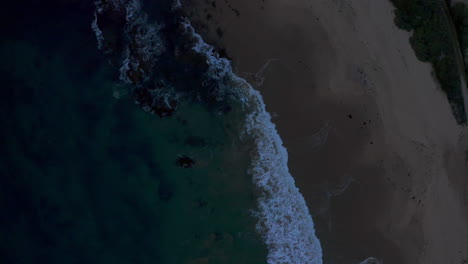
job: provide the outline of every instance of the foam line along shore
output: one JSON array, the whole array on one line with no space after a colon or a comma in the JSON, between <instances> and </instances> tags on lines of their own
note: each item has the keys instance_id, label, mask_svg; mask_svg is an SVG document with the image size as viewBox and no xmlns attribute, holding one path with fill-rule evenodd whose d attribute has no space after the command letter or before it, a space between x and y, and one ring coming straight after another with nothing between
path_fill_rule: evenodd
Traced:
<instances>
[{"instance_id":1,"label":"foam line along shore","mask_svg":"<svg viewBox=\"0 0 468 264\"><path fill-rule=\"evenodd\" d=\"M322 263L322 252L319 239L315 235L314 224L304 199L296 186L287 166L288 154L265 106L261 94L244 80L233 73L229 60L220 57L211 46L204 42L201 36L196 33L189 21L178 14L178 3L164 7L173 16L171 21L164 20L151 25L138 0L126 1L98 1L96 15L92 26L98 40L99 47L114 56L116 61L120 60L120 77L136 95L136 101L146 110L162 116L169 116L177 110L177 105L183 104L185 100L197 100L208 105L218 112L228 111L227 102L235 102L240 104L245 114L245 119L239 134L253 142L250 153L251 165L249 172L259 192L258 209L252 213L257 220L257 231L261 234L268 249L268 263ZM118 19L122 25L120 31L126 36L120 44L106 43L106 33L111 31L104 29L109 14ZM186 79L190 76L190 81L182 82L169 77L175 75L168 71L175 71ZM159 83L158 89L148 89L148 83ZM168 60L173 67L169 69L165 68Z\"/></svg>"}]
</instances>

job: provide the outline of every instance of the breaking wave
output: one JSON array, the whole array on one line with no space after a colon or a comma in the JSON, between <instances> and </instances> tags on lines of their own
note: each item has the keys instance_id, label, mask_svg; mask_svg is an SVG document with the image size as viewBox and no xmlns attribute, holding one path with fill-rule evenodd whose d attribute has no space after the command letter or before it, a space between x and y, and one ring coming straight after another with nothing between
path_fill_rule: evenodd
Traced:
<instances>
[{"instance_id":1,"label":"breaking wave","mask_svg":"<svg viewBox=\"0 0 468 264\"><path fill-rule=\"evenodd\" d=\"M246 113L242 131L242 136L253 140L254 146L250 154L252 162L250 168L250 173L260 194L258 202L258 210L254 212L257 222L256 229L261 234L268 249L267 263L272 264L288 263L293 264L322 264L322 251L320 242L315 235L314 224L304 199L296 186L287 166L288 154L266 108L261 94L243 79L234 74L229 60L219 57L213 47L204 42L201 36L195 32L188 19L184 19L180 22L185 34L191 38L191 50L203 57L207 66L204 76L207 82L216 84L216 99L222 101L228 96L235 98L242 106ZM158 33L161 26L148 23L147 15L142 11L138 0L116 0L105 2L106 8L100 0L97 4L96 14L101 14L104 10L109 8L122 14L126 21L124 31L127 37L127 43L133 44L125 46L120 69L120 79L125 83L135 83L136 76L140 73L145 76L160 54L164 52L164 46ZM96 15L92 25L98 41L98 48L104 49L104 40L103 33L99 27ZM167 97L178 92L172 91L157 99L167 104L176 99ZM173 8L179 8L180 1L174 1Z\"/></svg>"},{"instance_id":2,"label":"breaking wave","mask_svg":"<svg viewBox=\"0 0 468 264\"><path fill-rule=\"evenodd\" d=\"M264 238L268 248L268 264L288 263L293 264L315 264L322 263L322 251L320 243L316 236L313 221L303 197L296 186L293 178L289 172L287 164L288 154L266 108L261 94L243 79L235 75L228 60L219 56L210 45L206 44L186 19L183 26L198 40L192 49L205 55L209 69L207 73L210 77L220 81L220 85L236 90L239 100L247 111L243 133L253 138L255 143L255 149L251 154L252 164L250 169L255 185L259 188L261 195L258 203L259 208L255 215L258 219L257 228Z\"/></svg>"}]
</instances>

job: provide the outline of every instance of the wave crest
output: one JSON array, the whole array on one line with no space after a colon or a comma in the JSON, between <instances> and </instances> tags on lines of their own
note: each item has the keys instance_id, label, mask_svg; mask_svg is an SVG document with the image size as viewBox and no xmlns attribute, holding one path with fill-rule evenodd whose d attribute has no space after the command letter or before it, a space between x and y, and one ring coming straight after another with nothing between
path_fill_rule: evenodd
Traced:
<instances>
[{"instance_id":1,"label":"wave crest","mask_svg":"<svg viewBox=\"0 0 468 264\"><path fill-rule=\"evenodd\" d=\"M201 36L195 32L187 18L180 22L185 34L189 36L191 50L204 60L207 67L200 85L208 89L213 89L215 100L224 101L230 98L240 102L246 114L241 135L253 140L254 148L250 153L252 161L250 172L254 183L259 191L258 210L253 213L258 221L256 229L262 235L268 250L267 263L272 264L288 263L293 264L322 264L322 251L320 243L316 236L313 221L303 197L296 186L287 166L288 154L266 108L261 94L243 79L233 73L230 61L219 56L213 47L204 42ZM172 85L162 82L159 87L144 88L142 84L146 79L157 59L165 50L160 32L161 25L148 23L148 16L142 11L139 0L97 0L95 17L92 26L98 40L98 48L105 49L106 31L99 26L99 16L109 12L123 21L124 44L121 56L120 79L125 83L133 84L135 97L143 109L154 112L162 116L170 115L175 110L178 94Z\"/></svg>"},{"instance_id":2,"label":"wave crest","mask_svg":"<svg viewBox=\"0 0 468 264\"><path fill-rule=\"evenodd\" d=\"M255 184L261 193L258 203L258 210L253 214L258 220L257 231L261 233L268 248L268 264L288 263L293 264L317 264L322 263L322 251L320 242L316 236L313 221L303 197L296 186L287 166L288 154L266 108L261 94L255 90L243 79L234 74L230 62L226 59L220 58L211 46L205 43L201 37L195 31L188 20L184 20L183 24L187 31L191 32L196 40L192 50L206 55L206 61L209 66L207 74L219 81L220 85L234 89L247 114L243 134L254 139L255 149L251 152L252 164L250 170Z\"/></svg>"}]
</instances>

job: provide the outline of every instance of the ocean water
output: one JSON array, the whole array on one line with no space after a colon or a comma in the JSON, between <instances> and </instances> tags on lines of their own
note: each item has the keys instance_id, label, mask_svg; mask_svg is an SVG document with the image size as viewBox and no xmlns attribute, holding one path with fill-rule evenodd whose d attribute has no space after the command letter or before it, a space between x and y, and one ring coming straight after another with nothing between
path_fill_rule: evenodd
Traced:
<instances>
[{"instance_id":1,"label":"ocean water","mask_svg":"<svg viewBox=\"0 0 468 264\"><path fill-rule=\"evenodd\" d=\"M30 2L26 11L23 4L12 4L2 19L11 26L2 29L0 76L4 85L1 107L0 192L0 263L305 263L321 263L321 249L309 211L287 168L287 152L273 124L260 94L233 73L229 61L218 56L213 48L204 42L184 17L178 2L167 1L105 0L93 2L56 0L49 3Z\"/></svg>"}]
</instances>

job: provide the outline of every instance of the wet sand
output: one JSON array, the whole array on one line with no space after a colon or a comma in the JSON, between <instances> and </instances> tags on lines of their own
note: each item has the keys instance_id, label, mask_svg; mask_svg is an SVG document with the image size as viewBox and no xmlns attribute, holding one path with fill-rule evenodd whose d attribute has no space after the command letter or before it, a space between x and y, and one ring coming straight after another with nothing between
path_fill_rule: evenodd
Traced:
<instances>
[{"instance_id":1,"label":"wet sand","mask_svg":"<svg viewBox=\"0 0 468 264\"><path fill-rule=\"evenodd\" d=\"M430 65L418 61L409 43L409 33L397 29L393 23L393 6L386 0L258 0L220 0L198 2L182 1L194 25L207 41L215 45L232 60L236 72L260 90L289 153L289 168L306 200L313 216L324 253L324 263L357 263L372 255L387 264L425 263L468 263L468 129L456 124L445 96L433 78Z\"/></svg>"}]
</instances>

